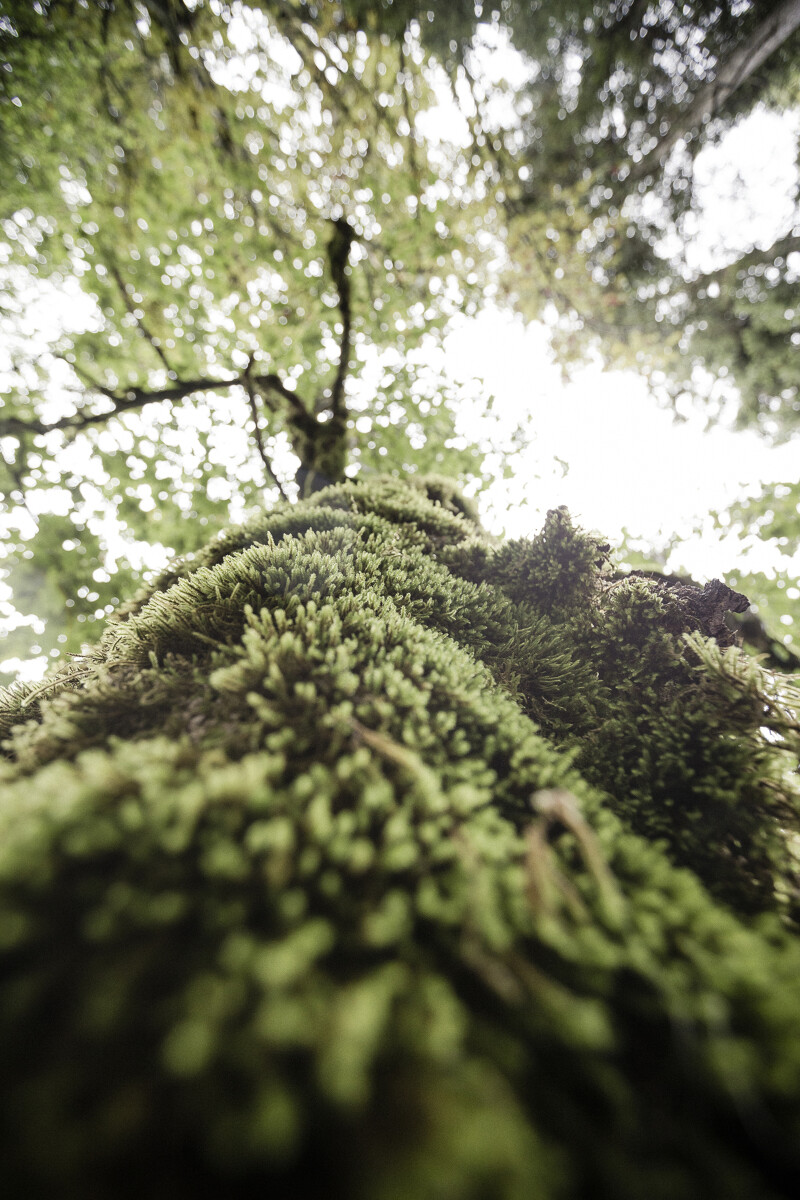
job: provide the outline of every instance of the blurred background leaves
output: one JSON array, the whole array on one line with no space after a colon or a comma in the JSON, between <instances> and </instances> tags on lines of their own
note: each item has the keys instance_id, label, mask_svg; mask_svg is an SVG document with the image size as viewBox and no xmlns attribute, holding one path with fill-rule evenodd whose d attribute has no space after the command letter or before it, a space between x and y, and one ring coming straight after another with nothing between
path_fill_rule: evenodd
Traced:
<instances>
[{"instance_id":1,"label":"blurred background leaves","mask_svg":"<svg viewBox=\"0 0 800 1200\"><path fill-rule=\"evenodd\" d=\"M321 440L333 436L337 385L343 382L347 472L432 470L458 478L473 496L514 467L516 453L535 433L529 412L504 422L478 381L454 385L438 352L453 318L499 306L548 325L551 348L568 377L589 360L637 373L680 416L690 406L779 443L797 436L800 248L796 171L784 170L766 213L730 218L742 192L733 139L747 121L771 122L785 159L797 154L800 6L795 2L514 3L266 0L250 5L219 0L40 0L25 6L0 2L0 322L2 326L0 435L6 666L78 650L91 625L146 572L278 493L274 479L291 495L307 442L297 436L298 410ZM732 504L717 525L796 554L800 541L797 484L793 480ZM759 610L788 640L794 600L790 568L752 577ZM248 394L247 371L279 379L284 390Z\"/></svg>"}]
</instances>

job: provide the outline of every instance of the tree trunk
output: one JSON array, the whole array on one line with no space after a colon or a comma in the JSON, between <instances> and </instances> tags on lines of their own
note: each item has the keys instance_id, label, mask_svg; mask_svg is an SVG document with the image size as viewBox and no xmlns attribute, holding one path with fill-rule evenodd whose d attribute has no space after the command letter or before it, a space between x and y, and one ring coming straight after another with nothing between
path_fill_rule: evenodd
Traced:
<instances>
[{"instance_id":1,"label":"tree trunk","mask_svg":"<svg viewBox=\"0 0 800 1200\"><path fill-rule=\"evenodd\" d=\"M785 759L798 738L789 713L767 697L759 669L739 662L723 617L744 600L719 583L700 589L611 576L604 547L555 509L538 537L496 548L449 485L378 479L328 489L217 538L190 563L178 564L116 614L98 647L42 684L15 688L0 705L6 752L0 810L0 1053L4 1098L0 1142L9 1196L187 1199L200 1195L432 1200L790 1196L798 1166L800 955L793 933L797 891L788 832L796 822Z\"/></svg>"}]
</instances>

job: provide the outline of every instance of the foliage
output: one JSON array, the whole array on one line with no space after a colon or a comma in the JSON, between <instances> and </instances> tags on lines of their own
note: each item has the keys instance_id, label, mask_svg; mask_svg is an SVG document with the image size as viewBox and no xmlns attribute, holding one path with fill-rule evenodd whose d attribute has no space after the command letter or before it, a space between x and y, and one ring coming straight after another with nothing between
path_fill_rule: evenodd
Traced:
<instances>
[{"instance_id":1,"label":"foliage","mask_svg":"<svg viewBox=\"0 0 800 1200\"><path fill-rule=\"evenodd\" d=\"M756 534L760 539L773 541L781 554L792 556L800 550L800 531L795 520L800 512L800 484L795 481L788 481L764 486L759 493L736 502L724 514L725 524L734 526L742 538Z\"/></svg>"},{"instance_id":2,"label":"foliage","mask_svg":"<svg viewBox=\"0 0 800 1200\"><path fill-rule=\"evenodd\" d=\"M447 485L378 480L327 489L212 540L191 563L178 563L119 612L83 661L4 697L5 751L0 862L4 1175L16 1194L78 1193L106 1197L272 1194L445 1200L726 1195L762 1200L793 1196L799 1129L797 866L796 714L775 696L758 666L709 639L734 596L609 577L604 548L555 510L535 539L493 547Z\"/></svg>"},{"instance_id":3,"label":"foliage","mask_svg":"<svg viewBox=\"0 0 800 1200\"><path fill-rule=\"evenodd\" d=\"M800 486L793 481L761 486L754 494L745 496L731 504L722 512L711 514L717 528L735 537L742 543L743 549L735 575L732 571L726 581L744 591L751 598L754 613L773 634L780 636L790 657L782 669L800 669L800 631L798 627L798 553L800 549ZM763 550L765 543L772 553L773 565L771 571L755 570L748 563L749 552L757 547ZM767 646L760 637L755 644L757 651L771 653L774 647Z\"/></svg>"},{"instance_id":4,"label":"foliage","mask_svg":"<svg viewBox=\"0 0 800 1200\"><path fill-rule=\"evenodd\" d=\"M743 555L737 575L726 580L749 595L755 612L765 626L776 634L780 633L792 658L788 663L784 660L784 669L800 669L800 636L798 603L799 597L797 564L800 547L800 488L796 482L786 482L761 487L759 491L736 502L722 513L714 514L718 526L736 534L747 548L765 543L772 550L776 564L770 572L748 570L747 552ZM756 650L770 652L775 648L764 645L761 641L756 643ZM781 570L781 556L790 559Z\"/></svg>"},{"instance_id":5,"label":"foliage","mask_svg":"<svg viewBox=\"0 0 800 1200\"><path fill-rule=\"evenodd\" d=\"M32 516L45 522L33 543L23 513L6 551L5 573L20 591L19 612L48 620L36 636L46 652L79 648L76 625L57 621L53 602L29 588L49 570L48 508L67 509L82 556L99 575L113 573L114 556L95 527L117 523L117 539L154 542L179 552L228 519L231 502L240 513L297 471L300 488L343 477L344 468L433 469L480 480L483 454L456 433L454 389L413 366L415 347L424 347L453 311L472 308L481 284L473 269L483 170L457 164L446 144L432 150L416 130L417 118L434 100L416 39L357 28L346 5L324 4L312 15L303 5L40 4L4 16L0 34L7 69L0 82L5 111L0 152L10 166L2 196L5 309L11 331L24 324L33 276L54 312L60 289L77 279L90 303L86 318L35 354L23 332L10 340L5 409L0 425L0 490L16 505L35 492ZM383 362L366 416L357 376Z\"/></svg>"},{"instance_id":6,"label":"foliage","mask_svg":"<svg viewBox=\"0 0 800 1200\"><path fill-rule=\"evenodd\" d=\"M452 247L463 243L444 222L457 219L464 192L435 190L436 176L407 119L432 99L422 75L403 71L404 51L388 39L338 32L343 18L338 5L323 5L313 28L289 5L171 7L183 17L177 32L159 23L159 7L110 5L64 10L55 4L7 43L6 91L17 100L17 118L6 126L4 158L17 168L3 194L10 256L44 273L62 270L89 277L100 326L76 339L65 353L80 373L111 389L147 386L154 372L171 380L240 373L253 353L322 400L338 366L336 324L340 319L334 253L349 255L355 340L402 349L449 311L428 292L429 264L452 270ZM57 95L41 88L42 78L59 82ZM336 225L346 219L349 235Z\"/></svg>"},{"instance_id":7,"label":"foliage","mask_svg":"<svg viewBox=\"0 0 800 1200\"><path fill-rule=\"evenodd\" d=\"M797 110L796 2L658 3L481 4L291 0L113 0L0 7L0 152L6 165L0 209L6 395L0 417L0 492L9 507L2 573L18 602L3 599L15 651L74 652L90 626L127 587L129 575L110 582L121 564L154 566L282 491L288 496L371 470L442 471L478 488L488 477L484 448L465 441L457 419L463 398L422 365L452 315L491 300L511 303L527 317L558 317L553 343L565 367L599 350L607 361L635 367L672 400L702 393L712 416L734 396L740 419L777 438L797 428L796 202L769 245L741 245L703 265L692 248L703 201L694 173L698 154L760 105L791 114ZM60 532L98 584L82 612L57 614L72 588L54 581ZM450 136L441 113L447 90L464 127Z\"/></svg>"},{"instance_id":8,"label":"foliage","mask_svg":"<svg viewBox=\"0 0 800 1200\"><path fill-rule=\"evenodd\" d=\"M520 103L522 150L513 147L505 175L511 258L509 290L526 315L539 316L549 303L565 318L557 340L565 361L583 358L590 346L612 362L646 371L654 384L675 399L689 393L709 401L709 377L730 376L737 387L740 423L756 425L771 436L784 436L797 428L800 403L793 364L800 341L800 311L795 304L800 256L796 189L782 227L768 245L747 243L749 228L733 235L741 242L722 251L724 262L709 270L707 253L697 248L699 221L719 225L714 212L704 212L694 170L697 156L758 105L796 114L798 97L797 51L800 10L795 3L700 3L522 5L505 8L517 45L531 56L531 79Z\"/></svg>"}]
</instances>

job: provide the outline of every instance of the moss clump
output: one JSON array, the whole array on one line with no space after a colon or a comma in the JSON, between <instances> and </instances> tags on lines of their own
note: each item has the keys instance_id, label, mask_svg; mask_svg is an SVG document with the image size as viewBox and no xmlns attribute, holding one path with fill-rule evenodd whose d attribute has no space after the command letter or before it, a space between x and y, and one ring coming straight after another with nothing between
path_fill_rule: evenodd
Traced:
<instances>
[{"instance_id":1,"label":"moss clump","mask_svg":"<svg viewBox=\"0 0 800 1200\"><path fill-rule=\"evenodd\" d=\"M329 1196L343 1200L500 1200L589 1196L620 1200L793 1196L800 1130L800 956L797 940L790 763L797 730L756 669L712 642L709 606L641 579L616 582L604 568L605 549L556 512L538 538L495 548L440 482L420 486L380 480L331 488L218 539L123 608L86 659L41 686L7 696L0 818L0 1054L4 1172L15 1196L192 1197L211 1186L226 1196Z\"/></svg>"}]
</instances>

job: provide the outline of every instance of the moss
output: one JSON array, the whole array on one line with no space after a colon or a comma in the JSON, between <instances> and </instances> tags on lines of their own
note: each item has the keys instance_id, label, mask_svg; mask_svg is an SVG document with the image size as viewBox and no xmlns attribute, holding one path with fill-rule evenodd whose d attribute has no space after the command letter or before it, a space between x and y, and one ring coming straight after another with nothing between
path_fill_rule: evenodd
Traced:
<instances>
[{"instance_id":1,"label":"moss","mask_svg":"<svg viewBox=\"0 0 800 1200\"><path fill-rule=\"evenodd\" d=\"M800 1121L800 952L794 932L792 716L769 692L763 674L709 642L697 599L664 594L648 580L614 581L604 571L604 549L557 512L540 537L496 548L440 482L420 486L380 479L328 489L223 535L122 610L78 667L4 699L5 754L0 809L0 1057L5 1097L1 1147L12 1194L187 1197L211 1186L226 1195L330 1196L348 1200L604 1197L620 1200L727 1195L753 1200L792 1195Z\"/></svg>"}]
</instances>

